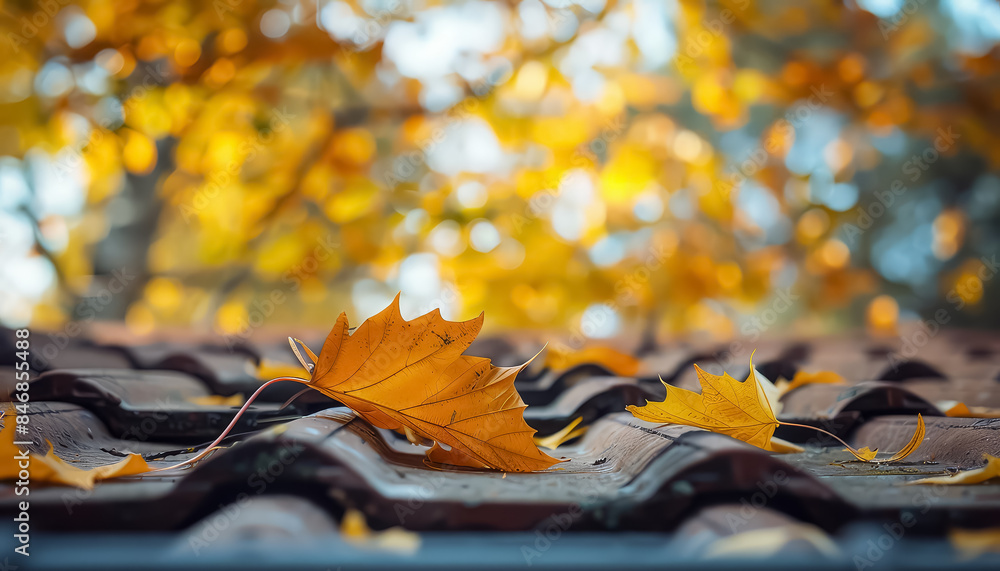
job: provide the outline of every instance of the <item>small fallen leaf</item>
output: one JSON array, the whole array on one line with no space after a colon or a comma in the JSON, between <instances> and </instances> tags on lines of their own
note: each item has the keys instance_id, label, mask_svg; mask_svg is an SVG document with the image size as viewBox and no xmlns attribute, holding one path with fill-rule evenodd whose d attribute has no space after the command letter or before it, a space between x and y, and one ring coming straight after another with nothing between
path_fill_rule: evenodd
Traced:
<instances>
[{"instance_id":1,"label":"small fallen leaf","mask_svg":"<svg viewBox=\"0 0 1000 571\"><path fill-rule=\"evenodd\" d=\"M138 454L131 454L115 463L88 469L83 469L68 463L55 455L51 442L46 441L49 448L46 456L30 453L27 461L19 460L22 451L16 444L16 420L12 410L7 408L5 422L0 433L0 457L13 460L0 463L0 480L17 480L22 461L27 464L32 482L44 482L69 485L84 489L93 489L96 481L122 476L144 473L150 469L145 460Z\"/></svg>"},{"instance_id":2,"label":"small fallen leaf","mask_svg":"<svg viewBox=\"0 0 1000 571\"><path fill-rule=\"evenodd\" d=\"M925 424L920 413L918 416L918 425L914 434L906 446L887 460L883 462L892 462L902 460L914 452L921 444L925 435Z\"/></svg>"},{"instance_id":3,"label":"small fallen leaf","mask_svg":"<svg viewBox=\"0 0 1000 571\"><path fill-rule=\"evenodd\" d=\"M292 376L297 376L302 374L302 368L289 363L268 359L262 359L257 369L257 379L269 379L277 377Z\"/></svg>"},{"instance_id":4,"label":"small fallen leaf","mask_svg":"<svg viewBox=\"0 0 1000 571\"><path fill-rule=\"evenodd\" d=\"M749 530L715 540L705 550L704 558L762 558L780 555L789 543L796 542L806 543L819 552L828 557L836 557L841 553L837 545L821 528L808 524L796 524L784 527L777 527Z\"/></svg>"},{"instance_id":5,"label":"small fallen leaf","mask_svg":"<svg viewBox=\"0 0 1000 571\"><path fill-rule=\"evenodd\" d=\"M926 478L906 483L910 485L938 484L949 485L967 485L978 484L996 478L1000 477L1000 458L987 454L983 454L983 458L987 461L987 464L981 468L963 471L953 475Z\"/></svg>"},{"instance_id":6,"label":"small fallen leaf","mask_svg":"<svg viewBox=\"0 0 1000 571\"><path fill-rule=\"evenodd\" d=\"M948 535L950 542L960 554L963 560L973 559L987 553L1000 553L1000 528L996 527L985 529L952 529Z\"/></svg>"},{"instance_id":7,"label":"small fallen leaf","mask_svg":"<svg viewBox=\"0 0 1000 571\"><path fill-rule=\"evenodd\" d=\"M564 370L580 364L599 364L619 376L626 377L633 377L638 373L640 366L640 361L634 357L607 346L592 346L576 351L563 351L552 349L546 353L544 365L555 370Z\"/></svg>"},{"instance_id":8,"label":"small fallen leaf","mask_svg":"<svg viewBox=\"0 0 1000 571\"><path fill-rule=\"evenodd\" d=\"M898 461L903 459L913 453L921 444L925 436L926 430L922 415L918 414L918 426L910 440L902 449L888 459L881 460L877 460L878 449L872 450L868 447L863 447L857 450L845 449L853 454L860 460L867 462L885 463Z\"/></svg>"},{"instance_id":9,"label":"small fallen leaf","mask_svg":"<svg viewBox=\"0 0 1000 571\"><path fill-rule=\"evenodd\" d=\"M239 407L244 404L244 397L241 393L230 396L208 395L188 398L187 400L194 404L206 406L218 406Z\"/></svg>"},{"instance_id":10,"label":"small fallen leaf","mask_svg":"<svg viewBox=\"0 0 1000 571\"><path fill-rule=\"evenodd\" d=\"M969 416L975 418L1000 418L1000 409L997 408L973 406L974 407L967 407L969 410Z\"/></svg>"},{"instance_id":11,"label":"small fallen leaf","mask_svg":"<svg viewBox=\"0 0 1000 571\"><path fill-rule=\"evenodd\" d=\"M150 468L144 459L138 454L130 454L119 462L90 469L83 469L65 462L54 454L53 448L50 442L46 441L50 447L45 457L31 455L31 476L33 481L39 481L66 484L85 489L92 489L96 481L148 472Z\"/></svg>"},{"instance_id":12,"label":"small fallen leaf","mask_svg":"<svg viewBox=\"0 0 1000 571\"><path fill-rule=\"evenodd\" d=\"M956 401L941 401L934 404L948 417L983 418L1000 418L1000 409L986 407L968 406L964 403Z\"/></svg>"},{"instance_id":13,"label":"small fallen leaf","mask_svg":"<svg viewBox=\"0 0 1000 571\"><path fill-rule=\"evenodd\" d=\"M446 322L437 310L409 321L401 318L398 294L388 308L363 322L352 335L346 314L341 313L317 358L306 348L315 365L309 385L345 405L377 427L394 430L435 442L427 454L429 460L453 465L521 472L543 470L558 462L538 449L531 437L535 432L523 419L525 404L514 387L514 378L528 363L515 367L496 367L486 358L463 355L482 327L483 315L466 322Z\"/></svg>"},{"instance_id":14,"label":"small fallen leaf","mask_svg":"<svg viewBox=\"0 0 1000 571\"><path fill-rule=\"evenodd\" d=\"M971 412L968 406L961 402L955 401L941 401L934 404L948 417L971 417Z\"/></svg>"},{"instance_id":15,"label":"small fallen leaf","mask_svg":"<svg viewBox=\"0 0 1000 571\"><path fill-rule=\"evenodd\" d=\"M557 432L545 437L534 437L533 440L537 446L553 450L557 448L564 443L586 433L590 426L584 426L578 429L574 428L584 420L582 416L575 419L565 427Z\"/></svg>"},{"instance_id":16,"label":"small fallen leaf","mask_svg":"<svg viewBox=\"0 0 1000 571\"><path fill-rule=\"evenodd\" d=\"M846 382L838 373L830 371L820 371L812 373L799 370L796 373L791 381L781 378L776 384L780 397L802 386L810 384L841 384Z\"/></svg>"},{"instance_id":17,"label":"small fallen leaf","mask_svg":"<svg viewBox=\"0 0 1000 571\"><path fill-rule=\"evenodd\" d=\"M364 516L361 512L355 509L349 509L344 512L340 527L341 534L344 539L354 544L364 547L401 553L415 553L419 547L421 542L419 535L399 527L394 527L378 532L372 531L368 526Z\"/></svg>"},{"instance_id":18,"label":"small fallen leaf","mask_svg":"<svg viewBox=\"0 0 1000 571\"><path fill-rule=\"evenodd\" d=\"M878 453L878 449L872 450L867 446L861 448L857 450L856 456L865 461L870 461L874 459ZM844 449L845 452L850 450Z\"/></svg>"}]
</instances>

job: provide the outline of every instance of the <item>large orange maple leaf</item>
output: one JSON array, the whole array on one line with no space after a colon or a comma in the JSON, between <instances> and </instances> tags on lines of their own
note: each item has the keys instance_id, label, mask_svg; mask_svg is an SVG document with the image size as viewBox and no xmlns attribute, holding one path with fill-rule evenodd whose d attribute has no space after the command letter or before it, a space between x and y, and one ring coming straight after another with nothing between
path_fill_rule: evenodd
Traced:
<instances>
[{"instance_id":1,"label":"large orange maple leaf","mask_svg":"<svg viewBox=\"0 0 1000 571\"><path fill-rule=\"evenodd\" d=\"M315 362L309 385L346 405L374 425L434 441L434 447L427 453L430 460L452 464L521 472L542 470L558 462L539 450L531 438L535 431L523 419L525 404L514 387L514 378L527 364L516 367L496 367L486 358L463 355L482 327L483 315L467 322L451 322L444 320L437 309L410 321L401 318L398 295L389 307L364 322L350 335L347 315L342 313L328 336L318 357L310 353Z\"/></svg>"}]
</instances>

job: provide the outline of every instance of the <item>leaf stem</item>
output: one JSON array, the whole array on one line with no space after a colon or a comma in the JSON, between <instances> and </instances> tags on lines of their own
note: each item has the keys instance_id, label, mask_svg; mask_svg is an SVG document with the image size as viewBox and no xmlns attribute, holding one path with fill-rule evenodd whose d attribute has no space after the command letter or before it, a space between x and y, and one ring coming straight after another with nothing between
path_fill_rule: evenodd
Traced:
<instances>
[{"instance_id":1,"label":"leaf stem","mask_svg":"<svg viewBox=\"0 0 1000 571\"><path fill-rule=\"evenodd\" d=\"M277 377L264 383L250 396L242 407L237 413L227 427L216 440L206 447L206 449L196 456L192 458L171 466L155 469L148 472L157 472L175 469L194 463L202 459L213 451L231 431L241 417L253 402L265 388L274 383L282 381L289 381L298 382L303 384L310 385L308 380L296 377Z\"/></svg>"},{"instance_id":2,"label":"leaf stem","mask_svg":"<svg viewBox=\"0 0 1000 571\"><path fill-rule=\"evenodd\" d=\"M852 447L839 437L823 429L813 426L788 422L778 421L779 425L799 427L815 430L831 437L842 444L857 458L867 462L860 454L857 450Z\"/></svg>"}]
</instances>

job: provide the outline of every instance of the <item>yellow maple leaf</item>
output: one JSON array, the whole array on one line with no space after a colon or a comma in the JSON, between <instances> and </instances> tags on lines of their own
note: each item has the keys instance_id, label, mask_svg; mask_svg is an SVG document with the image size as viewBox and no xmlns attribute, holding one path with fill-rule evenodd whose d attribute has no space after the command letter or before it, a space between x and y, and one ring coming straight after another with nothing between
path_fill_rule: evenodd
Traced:
<instances>
[{"instance_id":1,"label":"yellow maple leaf","mask_svg":"<svg viewBox=\"0 0 1000 571\"><path fill-rule=\"evenodd\" d=\"M838 437L824 430L811 426L779 421L770 402L768 392L754 370L751 354L749 375L745 382L740 382L724 372L721 376L711 374L694 365L703 391L697 393L669 385L661 380L668 393L662 402L648 402L644 407L629 405L625 408L637 418L650 422L693 426L733 437L768 451L779 452L790 451L784 446L777 446L773 434L778 425L796 426L819 431L837 440L858 459L866 462L874 460L875 452L868 449L856 450ZM923 417L918 414L918 428L908 444L899 452L884 462L897 461L911 454L922 442L925 432Z\"/></svg>"},{"instance_id":2,"label":"yellow maple leaf","mask_svg":"<svg viewBox=\"0 0 1000 571\"><path fill-rule=\"evenodd\" d=\"M523 419L524 403L514 387L514 379L527 363L517 367L494 367L487 358L462 355L482 328L483 316L464 322L446 322L437 310L409 321L401 318L398 295L389 307L364 322L350 335L347 314L340 314L317 359L309 385L349 407L374 425L435 442L427 457L434 462L520 472L542 470L558 462L536 448L531 437L535 432Z\"/></svg>"},{"instance_id":3,"label":"yellow maple leaf","mask_svg":"<svg viewBox=\"0 0 1000 571\"><path fill-rule=\"evenodd\" d=\"M619 376L626 377L633 377L639 372L640 361L634 357L607 346L592 346L576 351L562 351L553 349L546 353L545 366L557 370L564 370L580 364L599 364Z\"/></svg>"},{"instance_id":4,"label":"yellow maple leaf","mask_svg":"<svg viewBox=\"0 0 1000 571\"><path fill-rule=\"evenodd\" d=\"M20 478L20 471L27 468L32 482L45 482L57 484L65 484L85 489L92 489L97 481L116 477L143 473L149 471L149 467L144 459L138 454L131 454L115 463L88 469L83 469L68 463L55 455L51 442L46 441L49 449L45 457L31 452L26 460L19 459L24 455L16 444L16 418L12 415L8 415L0 432L0 456L6 459L14 459L0 464L0 480L12 480ZM13 412L8 408L5 413Z\"/></svg>"},{"instance_id":5,"label":"yellow maple leaf","mask_svg":"<svg viewBox=\"0 0 1000 571\"><path fill-rule=\"evenodd\" d=\"M724 372L722 376L708 373L695 364L695 368L702 390L700 394L670 385L661 380L668 394L663 402L648 402L644 407L629 405L625 408L637 418L651 422L689 425L719 433L728 435L766 450L771 450L770 440L779 424L768 399L758 381L751 361L751 369L746 382L740 382Z\"/></svg>"},{"instance_id":6,"label":"yellow maple leaf","mask_svg":"<svg viewBox=\"0 0 1000 571\"><path fill-rule=\"evenodd\" d=\"M977 484L1000 477L1000 458L987 454L982 454L987 464L981 468L963 471L953 475L926 478L907 483L911 485L924 484L965 485Z\"/></svg>"}]
</instances>

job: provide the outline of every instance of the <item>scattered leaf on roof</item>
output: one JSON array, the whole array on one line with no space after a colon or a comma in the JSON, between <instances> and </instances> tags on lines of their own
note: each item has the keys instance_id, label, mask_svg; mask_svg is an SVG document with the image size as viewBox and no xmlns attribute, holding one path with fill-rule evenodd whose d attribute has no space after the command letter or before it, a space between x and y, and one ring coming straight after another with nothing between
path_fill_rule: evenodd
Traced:
<instances>
[{"instance_id":1,"label":"scattered leaf on roof","mask_svg":"<svg viewBox=\"0 0 1000 571\"><path fill-rule=\"evenodd\" d=\"M516 367L496 367L486 358L463 355L482 327L483 315L466 322L446 322L437 310L409 321L401 318L398 294L390 306L364 322L350 335L347 314L340 315L317 358L309 385L344 404L376 426L414 435L435 442L427 456L431 461L457 465L520 472L546 469L558 461L538 450L531 437L535 432L523 419L525 404L514 387L514 378L527 364Z\"/></svg>"},{"instance_id":2,"label":"scattered leaf on roof","mask_svg":"<svg viewBox=\"0 0 1000 571\"><path fill-rule=\"evenodd\" d=\"M661 380L668 392L663 402L648 402L644 407L630 405L626 407L635 417L648 422L688 425L730 436L769 451L786 452L787 448L774 445L773 434L778 425L796 426L819 431L836 439L860 461L874 461L875 452L868 449L856 450L838 437L824 430L811 426L779 421L770 402L773 397L754 369L751 355L750 372L746 381L740 382L724 372L721 376L711 374L694 365L703 391L700 394L673 386ZM918 427L910 442L899 452L883 462L900 461L917 449L924 438L925 430L923 417L918 414Z\"/></svg>"},{"instance_id":3,"label":"scattered leaf on roof","mask_svg":"<svg viewBox=\"0 0 1000 571\"><path fill-rule=\"evenodd\" d=\"M970 407L964 403L956 401L940 401L935 404L946 416L951 417L980 418L1000 418L1000 409L987 407L980 407L976 406Z\"/></svg>"},{"instance_id":4,"label":"scattered leaf on roof","mask_svg":"<svg viewBox=\"0 0 1000 571\"><path fill-rule=\"evenodd\" d=\"M187 399L190 403L206 406L216 406L239 407L244 404L244 395L242 393L229 396L213 395L208 395L196 397L191 397Z\"/></svg>"},{"instance_id":5,"label":"scattered leaf on roof","mask_svg":"<svg viewBox=\"0 0 1000 571\"><path fill-rule=\"evenodd\" d=\"M408 531L400 527L394 527L381 531L374 531L369 528L363 513L355 509L347 509L344 514L340 526L341 536L349 542L362 547L408 554L416 552L420 545L421 541L419 534Z\"/></svg>"},{"instance_id":6,"label":"scattered leaf on roof","mask_svg":"<svg viewBox=\"0 0 1000 571\"><path fill-rule=\"evenodd\" d=\"M16 444L16 418L11 408L5 410L6 416L0 435L0 454L5 460L0 466L0 480L16 480L23 463L27 465L32 483L43 482L68 485L91 490L97 481L122 476L138 474L149 471L149 467L144 459L138 454L131 454L115 463L88 469L81 468L67 462L55 455L51 442L47 441L48 451L45 456L29 453L27 460L19 460L23 449Z\"/></svg>"},{"instance_id":7,"label":"scattered leaf on roof","mask_svg":"<svg viewBox=\"0 0 1000 571\"><path fill-rule=\"evenodd\" d=\"M302 374L302 369L299 367L290 363L268 359L262 359L257 369L257 378L262 379L269 379L277 377L290 376L297 376Z\"/></svg>"},{"instance_id":8,"label":"scattered leaf on roof","mask_svg":"<svg viewBox=\"0 0 1000 571\"><path fill-rule=\"evenodd\" d=\"M751 359L751 368L747 381L740 382L724 372L721 376L711 374L694 365L702 390L700 394L670 385L660 379L668 392L663 402L648 402L645 406L628 405L626 409L639 419L656 423L669 423L693 426L733 437L767 450L771 450L770 440L779 422L756 376Z\"/></svg>"},{"instance_id":9,"label":"scattered leaf on roof","mask_svg":"<svg viewBox=\"0 0 1000 571\"><path fill-rule=\"evenodd\" d=\"M590 346L577 351L550 349L545 356L545 366L557 370L564 370L582 364L599 364L619 376L626 377L634 377L639 371L640 361L632 356L607 346Z\"/></svg>"},{"instance_id":10,"label":"scattered leaf on roof","mask_svg":"<svg viewBox=\"0 0 1000 571\"><path fill-rule=\"evenodd\" d=\"M846 381L837 373L830 371L807 372L799 370L796 373L791 381L781 378L776 383L780 396L782 396L802 386L810 384L842 384Z\"/></svg>"},{"instance_id":11,"label":"scattered leaf on roof","mask_svg":"<svg viewBox=\"0 0 1000 571\"><path fill-rule=\"evenodd\" d=\"M589 428L589 426L577 427L583 419L582 416L576 418L565 427L557 432L545 437L534 437L534 441L537 446L553 450L568 441L583 435Z\"/></svg>"},{"instance_id":12,"label":"scattered leaf on roof","mask_svg":"<svg viewBox=\"0 0 1000 571\"><path fill-rule=\"evenodd\" d=\"M983 529L967 529L955 528L950 531L948 535L949 540L958 552L963 560L973 559L987 553L1000 553L1000 527L994 527Z\"/></svg>"},{"instance_id":13,"label":"scattered leaf on roof","mask_svg":"<svg viewBox=\"0 0 1000 571\"><path fill-rule=\"evenodd\" d=\"M922 442L925 436L925 424L922 418L922 415L918 414L918 425L914 434L906 445L902 449L884 462L892 462L904 459L918 449Z\"/></svg>"},{"instance_id":14,"label":"scattered leaf on roof","mask_svg":"<svg viewBox=\"0 0 1000 571\"><path fill-rule=\"evenodd\" d=\"M962 485L967 485L978 484L996 478L1000 477L1000 458L985 453L983 456L987 462L985 466L975 469L963 471L953 475L932 477L909 482L910 485L925 484Z\"/></svg>"},{"instance_id":15,"label":"scattered leaf on roof","mask_svg":"<svg viewBox=\"0 0 1000 571\"><path fill-rule=\"evenodd\" d=\"M705 550L705 558L762 558L778 555L793 542L804 542L827 556L834 557L841 553L837 545L822 529L810 524L794 524L783 527L777 527L749 530L716 539Z\"/></svg>"},{"instance_id":16,"label":"scattered leaf on roof","mask_svg":"<svg viewBox=\"0 0 1000 571\"><path fill-rule=\"evenodd\" d=\"M856 456L865 461L870 461L874 459L878 453L878 449L872 450L867 446L861 448L857 450ZM846 452L850 450L845 449Z\"/></svg>"}]
</instances>

